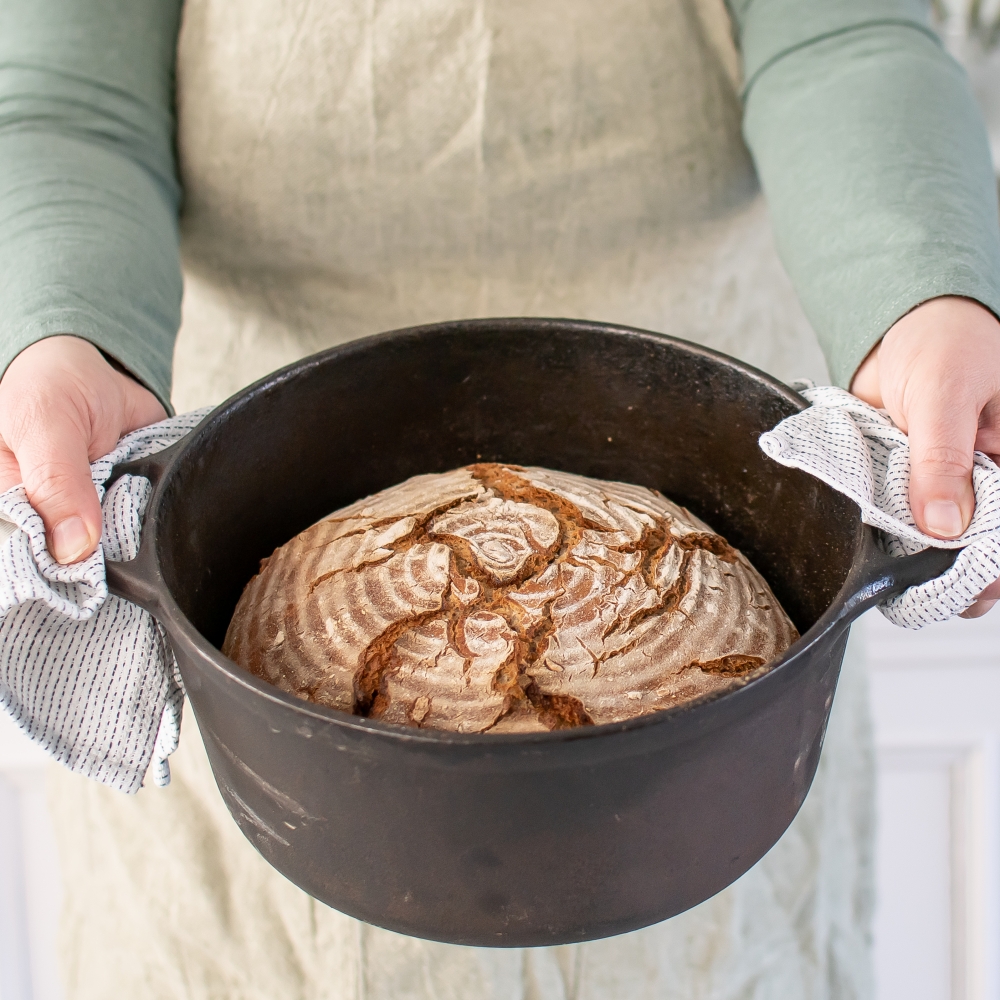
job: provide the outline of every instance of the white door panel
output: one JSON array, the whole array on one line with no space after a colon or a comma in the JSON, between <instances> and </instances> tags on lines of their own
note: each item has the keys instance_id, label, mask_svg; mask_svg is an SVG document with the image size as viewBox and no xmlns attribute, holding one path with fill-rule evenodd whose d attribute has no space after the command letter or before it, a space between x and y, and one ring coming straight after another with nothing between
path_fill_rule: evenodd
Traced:
<instances>
[{"instance_id":1,"label":"white door panel","mask_svg":"<svg viewBox=\"0 0 1000 1000\"><path fill-rule=\"evenodd\" d=\"M878 799L876 957L878 1000L1000 1000L1000 664L1000 615L992 614L975 621L958 620L912 632L898 630L875 612L860 622L869 665L878 762Z\"/></svg>"},{"instance_id":2,"label":"white door panel","mask_svg":"<svg viewBox=\"0 0 1000 1000\"><path fill-rule=\"evenodd\" d=\"M47 757L23 736L4 713L0 711L0 1000L62 1000L56 955L60 888L57 852L46 803L44 775Z\"/></svg>"}]
</instances>

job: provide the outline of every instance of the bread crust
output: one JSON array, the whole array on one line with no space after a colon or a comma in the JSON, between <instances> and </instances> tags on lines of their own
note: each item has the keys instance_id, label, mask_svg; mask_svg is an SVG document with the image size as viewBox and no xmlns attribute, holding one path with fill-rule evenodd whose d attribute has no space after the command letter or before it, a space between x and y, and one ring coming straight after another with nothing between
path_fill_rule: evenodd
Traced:
<instances>
[{"instance_id":1,"label":"bread crust","mask_svg":"<svg viewBox=\"0 0 1000 1000\"><path fill-rule=\"evenodd\" d=\"M273 552L243 592L226 635L223 652L252 673L298 697L340 710L400 724L461 732L525 732L613 722L708 697L759 675L798 635L764 580L741 554L696 517L653 490L538 468L483 463L441 474L418 476L328 516Z\"/></svg>"}]
</instances>

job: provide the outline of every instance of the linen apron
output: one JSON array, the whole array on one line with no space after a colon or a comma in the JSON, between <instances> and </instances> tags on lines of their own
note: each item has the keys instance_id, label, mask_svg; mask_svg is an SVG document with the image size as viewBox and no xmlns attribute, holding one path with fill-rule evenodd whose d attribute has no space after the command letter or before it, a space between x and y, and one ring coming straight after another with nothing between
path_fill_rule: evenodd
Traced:
<instances>
[{"instance_id":1,"label":"linen apron","mask_svg":"<svg viewBox=\"0 0 1000 1000\"><path fill-rule=\"evenodd\" d=\"M178 58L178 144L185 195L182 234L186 286L173 398L178 411L218 401L273 369L319 349L362 335L419 323L488 315L571 316L630 324L679 335L736 355L783 378L826 376L822 357L777 258L748 152L740 138L739 65L721 0L188 0ZM267 865L237 830L216 789L190 712L168 788L126 797L63 771L52 774L52 799L65 881L63 956L68 1000L182 1000L850 1000L870 997L872 757L863 670L850 650L816 782L801 812L779 844L737 883L704 904L655 927L598 942L556 948L493 950L432 944L367 926L310 899Z\"/></svg>"}]
</instances>

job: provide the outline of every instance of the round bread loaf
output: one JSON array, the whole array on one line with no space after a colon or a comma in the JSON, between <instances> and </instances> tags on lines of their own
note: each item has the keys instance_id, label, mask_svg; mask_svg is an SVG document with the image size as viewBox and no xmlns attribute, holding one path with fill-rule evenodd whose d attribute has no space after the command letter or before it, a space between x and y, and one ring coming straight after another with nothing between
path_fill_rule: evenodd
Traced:
<instances>
[{"instance_id":1,"label":"round bread loaf","mask_svg":"<svg viewBox=\"0 0 1000 1000\"><path fill-rule=\"evenodd\" d=\"M250 672L303 699L348 712L402 724L462 732L522 732L619 721L717 693L760 673L798 634L761 576L744 557L697 518L650 489L537 468L480 464L441 474L417 476L328 516L276 550L246 587L228 630L222 651Z\"/></svg>"}]
</instances>

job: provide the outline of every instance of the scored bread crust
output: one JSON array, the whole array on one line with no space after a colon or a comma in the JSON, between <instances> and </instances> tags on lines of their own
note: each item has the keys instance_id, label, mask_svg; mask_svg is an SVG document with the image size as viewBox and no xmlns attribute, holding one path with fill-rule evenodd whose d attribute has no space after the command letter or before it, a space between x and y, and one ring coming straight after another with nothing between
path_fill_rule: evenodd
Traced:
<instances>
[{"instance_id":1,"label":"scored bread crust","mask_svg":"<svg viewBox=\"0 0 1000 1000\"><path fill-rule=\"evenodd\" d=\"M244 590L227 632L223 652L253 674L298 697L348 712L403 724L462 732L522 732L613 722L714 695L756 676L797 638L797 632L761 576L741 554L691 513L647 488L537 468L483 463L441 474L417 476L329 515L273 552Z\"/></svg>"}]
</instances>

